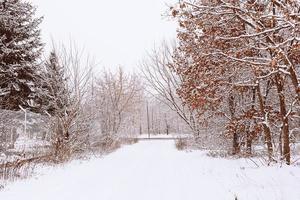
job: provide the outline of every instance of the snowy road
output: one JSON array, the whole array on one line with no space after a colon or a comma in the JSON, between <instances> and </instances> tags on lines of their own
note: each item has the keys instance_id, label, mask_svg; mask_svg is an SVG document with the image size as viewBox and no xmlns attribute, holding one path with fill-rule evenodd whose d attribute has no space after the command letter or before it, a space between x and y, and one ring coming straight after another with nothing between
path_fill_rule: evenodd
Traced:
<instances>
[{"instance_id":1,"label":"snowy road","mask_svg":"<svg viewBox=\"0 0 300 200\"><path fill-rule=\"evenodd\" d=\"M177 151L174 146L174 141L142 141L137 144L131 146L127 146L103 158L96 159L80 163L76 161L62 168L48 171L42 176L28 180L19 182L8 186L8 188L0 193L0 200L56 200L202 200L234 200L235 195L241 200L300 200L300 168L292 167L281 168L277 167L256 169L252 163L245 160L231 160L208 158L203 152L197 151L188 153Z\"/></svg>"}]
</instances>

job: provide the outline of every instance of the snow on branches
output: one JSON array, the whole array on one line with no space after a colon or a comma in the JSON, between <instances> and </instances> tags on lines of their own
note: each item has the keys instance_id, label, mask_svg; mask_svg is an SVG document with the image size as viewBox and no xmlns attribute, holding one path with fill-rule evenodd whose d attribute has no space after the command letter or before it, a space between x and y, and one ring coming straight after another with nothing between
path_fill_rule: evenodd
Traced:
<instances>
[{"instance_id":1,"label":"snow on branches","mask_svg":"<svg viewBox=\"0 0 300 200\"><path fill-rule=\"evenodd\" d=\"M246 138L246 143L250 143L255 137L263 134L268 150L269 160L273 159L274 144L272 136L276 132L279 136L278 143L282 158L289 164L290 160L290 128L299 127L299 120L292 118L299 115L300 92L299 87L299 65L300 1L246 1L230 0L210 1L201 0L191 3L184 0L171 9L171 14L179 23L178 34L179 44L178 51L174 56L174 61L177 65L177 73L184 77L184 81L178 92L192 108L199 110L204 114L208 112L214 114L224 113L228 120L227 130L233 138L233 153L240 151L241 139ZM251 143L246 146L251 148ZM293 110L292 114L289 110Z\"/></svg>"},{"instance_id":2,"label":"snow on branches","mask_svg":"<svg viewBox=\"0 0 300 200\"><path fill-rule=\"evenodd\" d=\"M35 8L30 3L26 3L18 0L7 0L1 2L0 7L0 103L0 108L4 109L19 110L19 106L27 107L31 107L35 98L36 98L37 77L39 73L39 69L37 65L37 61L41 53L43 45L40 38L40 32L39 25L43 18L35 18Z\"/></svg>"}]
</instances>

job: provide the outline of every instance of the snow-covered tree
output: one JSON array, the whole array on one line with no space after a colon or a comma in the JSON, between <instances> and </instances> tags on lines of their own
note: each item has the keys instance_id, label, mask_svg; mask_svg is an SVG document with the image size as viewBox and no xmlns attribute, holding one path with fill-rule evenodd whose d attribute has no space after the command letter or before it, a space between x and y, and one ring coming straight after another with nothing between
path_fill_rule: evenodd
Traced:
<instances>
[{"instance_id":1,"label":"snow-covered tree","mask_svg":"<svg viewBox=\"0 0 300 200\"><path fill-rule=\"evenodd\" d=\"M159 101L164 104L181 118L195 135L196 137L199 133L199 125L196 119L196 113L188 106L183 104L182 100L177 93L177 89L181 86L182 82L182 77L176 73L176 68L173 62L172 63L173 54L176 50L176 44L171 45L164 42L160 48L155 49L151 52L148 55L141 63L140 66L141 70L148 87L148 92L155 98ZM167 114L170 115L170 113Z\"/></svg>"},{"instance_id":2,"label":"snow-covered tree","mask_svg":"<svg viewBox=\"0 0 300 200\"><path fill-rule=\"evenodd\" d=\"M88 99L89 86L92 75L92 70L94 63L88 59L83 61L82 55L86 55L75 44L71 43L68 47L62 44L54 48L48 60L45 64L45 69L41 79L41 83L42 87L39 92L39 101L42 106L41 110L46 111L50 114L53 147L54 153L61 160L73 151L82 151L87 145L91 127L94 125L92 120L93 114L90 110L88 104Z\"/></svg>"},{"instance_id":3,"label":"snow-covered tree","mask_svg":"<svg viewBox=\"0 0 300 200\"><path fill-rule=\"evenodd\" d=\"M66 74L66 70L62 65L55 51L52 51L48 59L45 64L45 70L41 79L41 86L39 94L40 94L39 103L41 106L40 110L46 112L52 116L63 116L66 111L69 104L70 99L70 94L68 90L68 86Z\"/></svg>"},{"instance_id":4,"label":"snow-covered tree","mask_svg":"<svg viewBox=\"0 0 300 200\"><path fill-rule=\"evenodd\" d=\"M240 1L236 0L230 1L183 1L171 9L174 17L178 20L180 27L178 31L179 44L178 51L174 56L177 67L177 73L183 77L183 83L179 89L179 95L193 108L198 110L207 120L207 115L215 116L217 114L223 115L227 122L225 128L233 140L235 152L242 145L244 138L248 142L256 136L262 134L265 139L270 160L272 159L275 139L271 136L278 136L279 149L282 149L281 155L289 165L290 161L290 130L300 126L293 122L299 117L299 50L300 22L299 17L300 1Z\"/></svg>"},{"instance_id":5,"label":"snow-covered tree","mask_svg":"<svg viewBox=\"0 0 300 200\"><path fill-rule=\"evenodd\" d=\"M36 18L35 15L36 8L29 3L18 0L1 0L0 3L0 107L3 109L19 110L19 106L25 107L31 107L34 105L34 101L36 94L36 85L37 80L36 76L39 72L37 61L41 53L43 45L40 38L39 24L40 24L43 18Z\"/></svg>"},{"instance_id":6,"label":"snow-covered tree","mask_svg":"<svg viewBox=\"0 0 300 200\"><path fill-rule=\"evenodd\" d=\"M95 103L97 114L100 124L100 128L102 135L110 135L115 136L121 132L122 133L125 126L131 127L134 126L139 125L139 119L136 115L140 112L139 109L141 108L140 104L142 100L143 96L143 88L140 79L136 75L132 74L127 75L120 67L117 73L113 73L108 71L104 71L102 75L97 80L95 87Z\"/></svg>"}]
</instances>

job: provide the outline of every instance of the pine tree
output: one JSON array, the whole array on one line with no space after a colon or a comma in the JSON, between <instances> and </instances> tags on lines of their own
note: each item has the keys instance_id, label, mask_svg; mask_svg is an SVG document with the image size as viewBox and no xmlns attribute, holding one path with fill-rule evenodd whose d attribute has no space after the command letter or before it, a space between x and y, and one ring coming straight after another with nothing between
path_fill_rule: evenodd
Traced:
<instances>
[{"instance_id":1,"label":"pine tree","mask_svg":"<svg viewBox=\"0 0 300 200\"><path fill-rule=\"evenodd\" d=\"M36 8L29 3L18 0L2 0L0 3L0 109L19 110L20 106L27 108L32 108L34 105L34 100L36 97L36 91L39 73L38 62L37 62L43 48L43 45L41 41L39 25L43 18L36 18L35 15Z\"/></svg>"},{"instance_id":2,"label":"pine tree","mask_svg":"<svg viewBox=\"0 0 300 200\"><path fill-rule=\"evenodd\" d=\"M45 64L45 70L43 73L41 80L41 88L39 94L38 103L40 106L39 110L43 112L47 112L49 114L53 116L59 116L59 117L63 116L66 111L67 113L67 108L69 100L69 94L67 86L67 81L64 67L60 64L59 59L55 51L52 51L47 62Z\"/></svg>"}]
</instances>

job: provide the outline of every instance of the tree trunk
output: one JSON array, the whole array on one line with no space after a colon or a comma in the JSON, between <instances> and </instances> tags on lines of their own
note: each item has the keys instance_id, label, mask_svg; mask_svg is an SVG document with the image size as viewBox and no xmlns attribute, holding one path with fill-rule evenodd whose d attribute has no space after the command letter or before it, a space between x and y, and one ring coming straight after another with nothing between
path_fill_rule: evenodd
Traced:
<instances>
[{"instance_id":1,"label":"tree trunk","mask_svg":"<svg viewBox=\"0 0 300 200\"><path fill-rule=\"evenodd\" d=\"M282 141L282 132L281 130L279 137L279 145L278 143L279 147L278 146L279 150L279 152L282 159L283 157L283 150L282 146L283 148Z\"/></svg>"},{"instance_id":2,"label":"tree trunk","mask_svg":"<svg viewBox=\"0 0 300 200\"><path fill-rule=\"evenodd\" d=\"M235 125L233 134L232 149L233 147L232 152L232 154L235 155L239 153L240 151L239 146L238 135L236 127L236 123L233 125ZM234 122L236 121L235 116L235 106L234 101L235 99L233 95L229 95L228 104L229 102L229 109L231 116L231 121Z\"/></svg>"},{"instance_id":3,"label":"tree trunk","mask_svg":"<svg viewBox=\"0 0 300 200\"><path fill-rule=\"evenodd\" d=\"M246 153L247 155L251 155L252 153L252 135L250 129L250 125L247 125L246 128Z\"/></svg>"},{"instance_id":4,"label":"tree trunk","mask_svg":"<svg viewBox=\"0 0 300 200\"><path fill-rule=\"evenodd\" d=\"M265 143L267 144L267 148L269 160L270 162L273 158L273 150L272 139L271 132L270 128L267 123L267 114L265 108L265 100L261 93L260 86L259 84L257 87L257 91L259 103L261 114L264 117L265 121L263 124L264 138L265 136Z\"/></svg>"},{"instance_id":5,"label":"tree trunk","mask_svg":"<svg viewBox=\"0 0 300 200\"><path fill-rule=\"evenodd\" d=\"M164 116L165 120L166 130L166 134L169 135L169 127L166 114Z\"/></svg>"},{"instance_id":6,"label":"tree trunk","mask_svg":"<svg viewBox=\"0 0 300 200\"><path fill-rule=\"evenodd\" d=\"M290 77L292 81L294 88L295 92L297 96L298 101L300 102L300 84L298 80L297 73L295 70L294 66L290 66L289 69Z\"/></svg>"},{"instance_id":7,"label":"tree trunk","mask_svg":"<svg viewBox=\"0 0 300 200\"><path fill-rule=\"evenodd\" d=\"M149 116L149 105L147 101L146 105L146 109L147 121L147 128L148 138L150 138L150 123L149 119L150 121Z\"/></svg>"},{"instance_id":8,"label":"tree trunk","mask_svg":"<svg viewBox=\"0 0 300 200\"><path fill-rule=\"evenodd\" d=\"M233 136L233 150L232 154L235 155L239 153L240 151L238 139L238 136L237 131L234 131Z\"/></svg>"},{"instance_id":9,"label":"tree trunk","mask_svg":"<svg viewBox=\"0 0 300 200\"><path fill-rule=\"evenodd\" d=\"M286 165L290 165L290 152L289 129L289 123L285 101L285 97L283 93L284 91L284 85L282 77L278 74L275 77L276 86L279 99L280 111L280 115L282 122L282 131L283 149L283 157L286 161Z\"/></svg>"}]
</instances>

